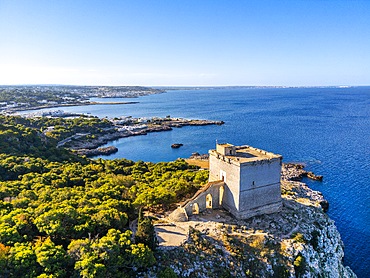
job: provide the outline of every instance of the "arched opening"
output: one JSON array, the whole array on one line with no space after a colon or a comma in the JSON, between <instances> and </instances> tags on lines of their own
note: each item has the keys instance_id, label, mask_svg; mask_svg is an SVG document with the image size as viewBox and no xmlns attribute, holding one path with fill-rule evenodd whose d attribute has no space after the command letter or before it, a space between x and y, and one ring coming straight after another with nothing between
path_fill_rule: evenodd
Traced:
<instances>
[{"instance_id":1,"label":"arched opening","mask_svg":"<svg viewBox=\"0 0 370 278\"><path fill-rule=\"evenodd\" d=\"M206 208L211 208L212 210L212 196L213 195L209 194L206 196Z\"/></svg>"},{"instance_id":2,"label":"arched opening","mask_svg":"<svg viewBox=\"0 0 370 278\"><path fill-rule=\"evenodd\" d=\"M199 214L199 205L196 203L194 203L192 207L192 214Z\"/></svg>"},{"instance_id":3,"label":"arched opening","mask_svg":"<svg viewBox=\"0 0 370 278\"><path fill-rule=\"evenodd\" d=\"M224 186L221 186L219 189L219 205L222 206L224 191Z\"/></svg>"}]
</instances>

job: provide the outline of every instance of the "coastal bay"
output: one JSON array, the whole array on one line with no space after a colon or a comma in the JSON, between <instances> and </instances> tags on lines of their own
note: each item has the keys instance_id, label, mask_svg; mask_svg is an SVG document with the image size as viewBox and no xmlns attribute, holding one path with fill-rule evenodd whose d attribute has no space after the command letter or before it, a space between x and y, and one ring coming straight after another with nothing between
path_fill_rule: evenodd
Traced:
<instances>
[{"instance_id":1,"label":"coastal bay","mask_svg":"<svg viewBox=\"0 0 370 278\"><path fill-rule=\"evenodd\" d=\"M369 195L365 194L369 181L367 174L370 170L369 157L356 150L363 150L367 153L366 141L357 138L369 138L369 123L366 119L370 118L369 87L351 87L343 88L327 87L325 88L242 88L203 90L169 91L164 94L145 96L136 99L139 103L131 105L106 105L63 107L64 111L72 113L83 113L96 116L112 118L122 116L145 117L165 117L170 114L176 117L209 119L226 121L224 125L175 129L170 132L152 133L145 136L122 138L101 147L116 146L120 151L109 156L101 156L110 159L123 157L130 159L156 162L173 160L179 157L188 158L193 152L206 153L214 146L216 139L220 142L232 142L236 144L248 144L283 154L285 162L303 162L307 169L324 175L324 182L307 181L308 185L315 190L321 191L330 203L329 216L334 219L345 245L345 264L349 265L359 277L368 277L370 273L365 266L370 264L370 249L363 243L370 240ZM185 145L178 149L172 149L169 145L180 142ZM130 101L126 98L113 101Z\"/></svg>"},{"instance_id":2,"label":"coastal bay","mask_svg":"<svg viewBox=\"0 0 370 278\"><path fill-rule=\"evenodd\" d=\"M335 221L345 245L345 264L350 266L359 277L369 277L370 249L365 243L370 241L370 220L368 215L370 201L368 192L369 180L368 174L370 170L369 151L365 138L369 138L370 98L370 87L356 87L342 88L328 87L326 88L265 88L170 91L164 94L145 96L137 99L140 103L132 105L109 105L70 107L63 109L70 112L87 113L101 117L131 116L136 117L164 117L169 114L176 117L194 118L225 121L225 125L175 129L170 132L152 133L145 136L123 138L110 144L118 147L119 151L107 158L116 158L123 157L135 160L154 161L170 161L180 157L189 157L193 152L206 153L214 146L216 139L220 142L230 142L241 145L248 144L282 154L285 162L303 162L308 170L324 175L323 182L307 181L308 185L315 190L321 191L330 204L328 215ZM171 149L169 145L180 142L185 145L178 149Z\"/></svg>"},{"instance_id":3,"label":"coastal bay","mask_svg":"<svg viewBox=\"0 0 370 278\"><path fill-rule=\"evenodd\" d=\"M190 119L181 119L177 118L173 119L169 117L163 118L149 118L151 119L135 118L130 117L128 118L112 120L111 119L112 127L106 129L103 133L98 135L92 134L84 134L76 139L67 141L64 139L62 145L59 141L59 146L65 145L65 143L69 143L69 148L81 155L93 156L100 155L109 155L117 152L118 148L114 146L107 146L100 148L99 147L105 144L109 145L113 141L134 136L140 136L155 132L171 131L174 128L179 128L188 126L224 125L223 121L198 120ZM77 138L74 134L73 138ZM93 135L94 139L90 139ZM91 137L88 139L85 137Z\"/></svg>"},{"instance_id":4,"label":"coastal bay","mask_svg":"<svg viewBox=\"0 0 370 278\"><path fill-rule=\"evenodd\" d=\"M1 34L0 93L0 278L16 277L33 278L37 277L212 278L249 277L298 278L370 278L370 16L370 1L182 1L110 1L21 1L0 1Z\"/></svg>"}]
</instances>

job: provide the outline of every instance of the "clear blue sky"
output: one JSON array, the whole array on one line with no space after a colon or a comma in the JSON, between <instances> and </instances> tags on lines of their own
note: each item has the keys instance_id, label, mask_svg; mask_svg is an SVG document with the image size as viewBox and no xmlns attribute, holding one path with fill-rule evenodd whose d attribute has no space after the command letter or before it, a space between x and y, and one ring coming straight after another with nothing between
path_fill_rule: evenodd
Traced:
<instances>
[{"instance_id":1,"label":"clear blue sky","mask_svg":"<svg viewBox=\"0 0 370 278\"><path fill-rule=\"evenodd\" d=\"M370 1L358 1L294 0L290 1L206 0L132 0L128 1L120 0L57 0L0 0L0 84L69 84L92 85L284 85L292 86L317 85L370 85Z\"/></svg>"}]
</instances>

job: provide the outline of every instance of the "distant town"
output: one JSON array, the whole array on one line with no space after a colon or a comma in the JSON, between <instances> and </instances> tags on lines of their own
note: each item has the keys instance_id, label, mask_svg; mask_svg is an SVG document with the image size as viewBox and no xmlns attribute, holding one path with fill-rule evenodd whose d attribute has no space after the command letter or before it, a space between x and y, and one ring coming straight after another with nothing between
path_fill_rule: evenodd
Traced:
<instances>
[{"instance_id":1,"label":"distant town","mask_svg":"<svg viewBox=\"0 0 370 278\"><path fill-rule=\"evenodd\" d=\"M100 104L91 100L91 98L97 97L102 98L135 98L141 96L161 93L165 90L136 86L76 86L54 85L26 85L24 86L0 86L0 113L11 113L23 110L49 108L61 106Z\"/></svg>"}]
</instances>

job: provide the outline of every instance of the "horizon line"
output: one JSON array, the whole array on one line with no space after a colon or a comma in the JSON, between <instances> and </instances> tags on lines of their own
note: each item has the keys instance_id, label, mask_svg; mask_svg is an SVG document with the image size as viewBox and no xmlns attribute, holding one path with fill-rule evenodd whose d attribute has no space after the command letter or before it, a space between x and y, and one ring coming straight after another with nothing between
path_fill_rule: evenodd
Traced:
<instances>
[{"instance_id":1,"label":"horizon line","mask_svg":"<svg viewBox=\"0 0 370 278\"><path fill-rule=\"evenodd\" d=\"M337 85L100 85L64 84L54 84L40 83L38 84L0 84L0 87L7 87L16 86L14 87L23 86L55 86L78 87L137 87L160 88L221 88L234 87L265 88L298 88L331 87L344 87L342 88L351 87L366 87L370 86L370 84L356 85L349 85L345 84Z\"/></svg>"}]
</instances>

